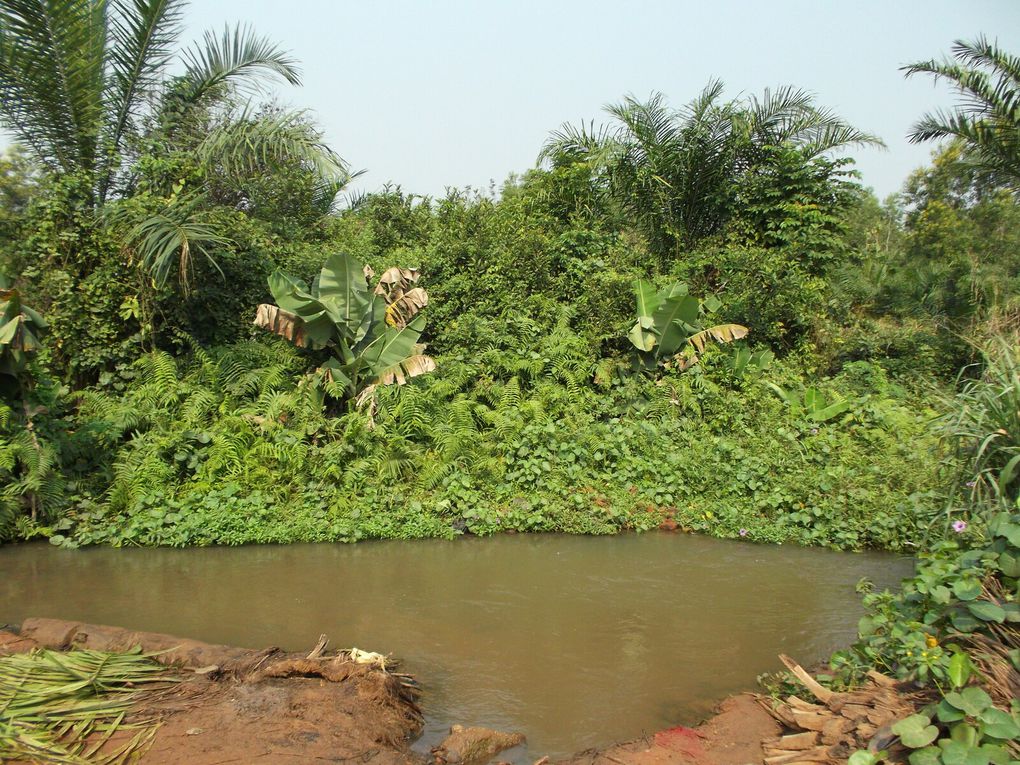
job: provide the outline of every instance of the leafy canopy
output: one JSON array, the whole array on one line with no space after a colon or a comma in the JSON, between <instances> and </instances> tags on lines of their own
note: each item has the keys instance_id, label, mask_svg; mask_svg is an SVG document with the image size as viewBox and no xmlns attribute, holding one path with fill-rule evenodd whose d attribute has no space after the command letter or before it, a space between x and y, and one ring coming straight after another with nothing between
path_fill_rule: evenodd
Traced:
<instances>
[{"instance_id":1,"label":"leafy canopy","mask_svg":"<svg viewBox=\"0 0 1020 765\"><path fill-rule=\"evenodd\" d=\"M584 162L592 168L594 185L639 223L660 255L681 246L688 247L720 231L733 212L733 186L742 175L768 163L768 148L790 145L800 148L807 161L850 145L881 144L878 138L854 128L832 112L816 106L810 93L789 86L763 92L763 96L723 101L723 83L713 79L697 98L678 110L671 109L660 92L643 101L629 95L620 103L605 107L612 121L602 127L565 125L549 137L539 158L550 161L554 168Z\"/></svg>"}]
</instances>

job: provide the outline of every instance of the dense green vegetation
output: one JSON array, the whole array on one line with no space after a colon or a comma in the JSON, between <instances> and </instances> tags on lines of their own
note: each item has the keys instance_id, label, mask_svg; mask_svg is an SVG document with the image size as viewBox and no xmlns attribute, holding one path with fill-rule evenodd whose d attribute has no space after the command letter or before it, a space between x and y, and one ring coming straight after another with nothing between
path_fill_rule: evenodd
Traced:
<instances>
[{"instance_id":1,"label":"dense green vegetation","mask_svg":"<svg viewBox=\"0 0 1020 765\"><path fill-rule=\"evenodd\" d=\"M1020 317L1020 208L1017 195L1018 61L982 39L957 45L954 60L918 62L908 72L949 78L966 98L960 110L922 117L915 139L948 138L895 196L881 202L859 184L844 149L877 141L792 87L727 102L717 81L676 111L661 94L608 107L606 126L562 127L540 148L540 165L488 195L463 189L432 200L393 188L336 203L351 174L305 115L260 102L250 87L270 77L300 82L295 61L249 29L229 29L183 55L183 74L168 75L184 4L170 0L80 0L57 5L1 0L0 10L0 117L21 143L0 165L0 336L0 541L47 537L56 545L204 545L554 531L595 534L666 528L760 541L911 551L921 556L917 574L899 594L872 594L860 644L837 658L838 680L852 682L873 665L940 687L945 702L901 733L919 744L916 762L1000 762L1014 730L971 687L992 643L1016 666L1020 384L1016 352Z\"/></svg>"},{"instance_id":2,"label":"dense green vegetation","mask_svg":"<svg viewBox=\"0 0 1020 765\"><path fill-rule=\"evenodd\" d=\"M1016 329L1018 205L1002 169L976 163L967 143L949 143L892 198L881 204L858 184L842 148L877 141L792 87L727 101L717 81L677 111L660 95L609 107L606 127L562 127L540 149L547 163L505 184L496 197L462 190L429 200L392 188L333 205L349 173L304 116L252 100L250 84L268 76L300 81L295 61L249 29L230 29L183 54L183 75L166 75L181 30L181 3L72 3L63 11L6 1L0 31L4 119L26 147L5 160L2 264L16 288L4 292L0 534L6 539L46 536L62 544L225 544L551 530L594 533L663 527L845 548L921 549L948 534L956 468L933 426L961 368L978 361L985 340ZM53 86L62 64L81 73L81 80Z\"/></svg>"}]
</instances>

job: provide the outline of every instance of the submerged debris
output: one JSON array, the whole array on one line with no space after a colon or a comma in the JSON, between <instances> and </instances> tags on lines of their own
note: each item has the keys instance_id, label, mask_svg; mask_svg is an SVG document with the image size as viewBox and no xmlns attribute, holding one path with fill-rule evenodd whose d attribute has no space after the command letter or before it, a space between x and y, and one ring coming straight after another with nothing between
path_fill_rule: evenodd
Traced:
<instances>
[{"instance_id":1,"label":"submerged debris","mask_svg":"<svg viewBox=\"0 0 1020 765\"><path fill-rule=\"evenodd\" d=\"M466 727L459 725L453 725L449 736L438 746L431 750L436 765L484 765L497 754L525 742L525 736L520 733L506 733L481 727Z\"/></svg>"}]
</instances>

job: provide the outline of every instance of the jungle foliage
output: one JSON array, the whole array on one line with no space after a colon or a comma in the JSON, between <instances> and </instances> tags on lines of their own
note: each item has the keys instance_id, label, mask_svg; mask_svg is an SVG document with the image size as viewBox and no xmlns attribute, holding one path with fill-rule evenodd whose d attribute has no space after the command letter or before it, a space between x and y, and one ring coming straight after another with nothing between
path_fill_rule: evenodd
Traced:
<instances>
[{"instance_id":1,"label":"jungle foliage","mask_svg":"<svg viewBox=\"0 0 1020 765\"><path fill-rule=\"evenodd\" d=\"M793 87L727 101L714 81L688 106L673 111L660 94L610 107L608 126L554 131L541 153L546 162L489 193L456 189L440 199L420 198L393 187L334 204L349 171L306 116L257 100L266 77L298 82L297 64L282 50L245 28L208 36L183 56L183 74L168 75L180 28L180 3L83 0L51 8L3 0L5 121L35 133L4 167L1 265L14 276L19 327L48 325L46 337L17 363L25 386L6 395L0 426L0 532L6 539L42 535L62 544L206 544L556 530L596 533L661 527L846 548L918 549L948 534L941 522L961 463L932 426L961 367L979 361L982 340L1015 329L1015 263L1007 257L1017 201L991 174L977 170L952 143L909 182L901 198L881 204L857 184L843 149L876 140ZM83 78L66 92L24 76L28 63L72 54L42 33L59 12L61 29L96 43L73 54Z\"/></svg>"},{"instance_id":2,"label":"jungle foliage","mask_svg":"<svg viewBox=\"0 0 1020 765\"><path fill-rule=\"evenodd\" d=\"M466 188L432 200L392 187L336 203L351 174L306 113L284 110L258 95L267 78L299 82L297 64L278 46L242 27L208 35L171 69L181 28L181 0L0 0L0 120L23 144L0 162L0 292L0 541L45 537L60 545L208 545L551 531L596 534L659 528L764 542L897 550L919 555L917 574L897 593L869 593L859 643L835 658L832 682L851 684L871 666L937 687L938 703L895 729L914 763L1008 762L1019 714L988 679L1018 669L1019 422L1020 204L1015 185L1017 60L983 39L956 45L954 59L913 64L908 73L949 78L967 98L958 111L922 118L915 139L949 138L891 199L880 201L858 184L845 148L878 141L791 86L726 101L716 81L680 110L657 94L608 107L608 125L564 126L545 142L538 166L486 194Z\"/></svg>"}]
</instances>

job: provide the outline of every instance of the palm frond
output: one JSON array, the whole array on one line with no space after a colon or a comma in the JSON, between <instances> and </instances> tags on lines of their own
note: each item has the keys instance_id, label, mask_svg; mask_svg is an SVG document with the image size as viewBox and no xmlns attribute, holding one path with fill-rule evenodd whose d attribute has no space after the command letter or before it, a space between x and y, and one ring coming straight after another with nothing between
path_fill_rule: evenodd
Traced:
<instances>
[{"instance_id":1,"label":"palm frond","mask_svg":"<svg viewBox=\"0 0 1020 765\"><path fill-rule=\"evenodd\" d=\"M295 59L265 37L257 36L250 27L238 25L232 29L227 25L219 37L210 31L204 33L203 42L194 46L184 54L186 70L183 86L178 95L187 102L195 103L218 86L229 83L257 88L265 78L278 77L292 85L301 85L300 72Z\"/></svg>"},{"instance_id":2,"label":"palm frond","mask_svg":"<svg viewBox=\"0 0 1020 765\"><path fill-rule=\"evenodd\" d=\"M814 106L814 96L807 91L787 86L775 90L765 89L762 100L752 95L748 99L749 108L747 112L750 132L758 145L777 145L792 143L805 149L810 157L848 146L872 145L885 146L879 137L854 128L830 110Z\"/></svg>"},{"instance_id":3,"label":"palm frond","mask_svg":"<svg viewBox=\"0 0 1020 765\"><path fill-rule=\"evenodd\" d=\"M961 100L954 111L936 110L925 114L914 126L908 137L913 143L952 137L964 140L973 162L992 172L1003 184L1020 190L1020 57L1011 56L981 35L972 42L957 40L953 47L954 60L948 59L920 61L903 67L906 77L928 73L936 80L945 79L951 83Z\"/></svg>"},{"instance_id":4,"label":"palm frond","mask_svg":"<svg viewBox=\"0 0 1020 765\"><path fill-rule=\"evenodd\" d=\"M110 215L114 222L126 228L125 243L137 253L139 265L160 285L165 285L174 271L185 294L189 291L192 268L193 251L202 254L216 269L221 270L209 250L212 245L231 246L231 240L220 233L222 228L209 220L207 211L202 208L202 199L199 195L174 199L162 211L136 218L126 211L116 211Z\"/></svg>"},{"instance_id":5,"label":"palm frond","mask_svg":"<svg viewBox=\"0 0 1020 765\"><path fill-rule=\"evenodd\" d=\"M0 116L4 125L48 167L66 172L95 167L98 143L104 114L104 60L107 32L106 3L75 0L56 0L49 2L34 0L6 0L0 7Z\"/></svg>"},{"instance_id":6,"label":"palm frond","mask_svg":"<svg viewBox=\"0 0 1020 765\"><path fill-rule=\"evenodd\" d=\"M256 116L245 112L217 127L201 142L196 151L197 157L206 167L217 170L229 178L237 180L254 177L288 164L299 163L314 171L320 178L341 188L354 178L347 163L322 141L322 137L301 111L285 111L278 114Z\"/></svg>"},{"instance_id":7,"label":"palm frond","mask_svg":"<svg viewBox=\"0 0 1020 765\"><path fill-rule=\"evenodd\" d=\"M173 55L172 48L181 33L184 0L113 0L110 28L108 101L111 113L105 150L109 156L108 162L113 162L133 118L137 116L138 107L145 95L152 92L162 81L163 74ZM112 175L112 167L100 181L100 199L105 198Z\"/></svg>"}]
</instances>

